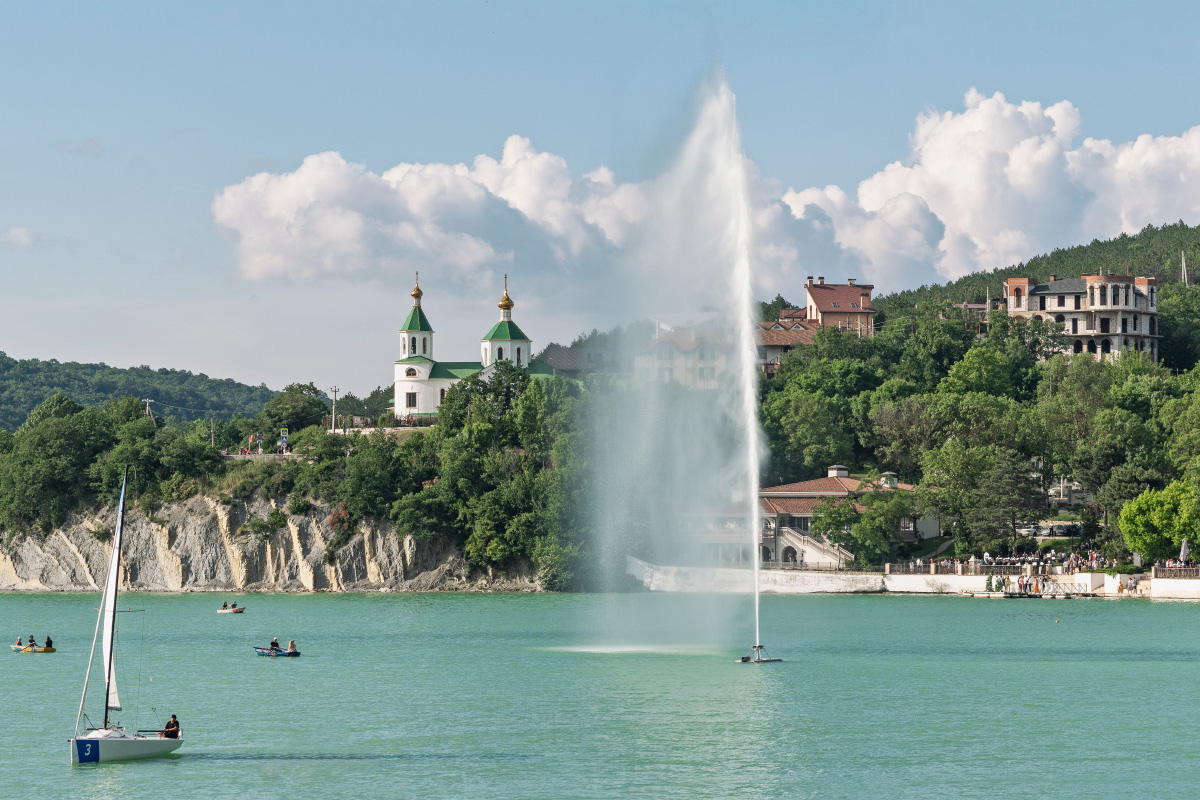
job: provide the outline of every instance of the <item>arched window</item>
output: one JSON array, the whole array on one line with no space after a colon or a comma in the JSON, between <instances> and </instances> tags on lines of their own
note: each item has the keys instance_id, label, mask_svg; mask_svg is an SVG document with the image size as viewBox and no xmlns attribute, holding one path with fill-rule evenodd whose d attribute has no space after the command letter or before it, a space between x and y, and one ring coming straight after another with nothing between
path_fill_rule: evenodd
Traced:
<instances>
[{"instance_id":1,"label":"arched window","mask_svg":"<svg viewBox=\"0 0 1200 800\"><path fill-rule=\"evenodd\" d=\"M1042 318L1040 314L1035 314L1033 318L1035 320L1041 321L1043 319Z\"/></svg>"},{"instance_id":2,"label":"arched window","mask_svg":"<svg viewBox=\"0 0 1200 800\"><path fill-rule=\"evenodd\" d=\"M497 357L496 355L497 360L503 360L504 356L503 348L498 346L497 351Z\"/></svg>"},{"instance_id":3,"label":"arched window","mask_svg":"<svg viewBox=\"0 0 1200 800\"><path fill-rule=\"evenodd\" d=\"M1099 290L1099 305L1103 306L1107 304L1107 286L1101 286Z\"/></svg>"},{"instance_id":4,"label":"arched window","mask_svg":"<svg viewBox=\"0 0 1200 800\"><path fill-rule=\"evenodd\" d=\"M1094 339L1090 339L1087 344L1087 349L1089 353L1094 354L1097 352L1097 348L1096 343Z\"/></svg>"},{"instance_id":5,"label":"arched window","mask_svg":"<svg viewBox=\"0 0 1200 800\"><path fill-rule=\"evenodd\" d=\"M522 362L522 354L521 349L519 346L516 350L516 364L519 366Z\"/></svg>"},{"instance_id":6,"label":"arched window","mask_svg":"<svg viewBox=\"0 0 1200 800\"><path fill-rule=\"evenodd\" d=\"M406 371L406 377L417 377L417 369L409 367Z\"/></svg>"},{"instance_id":7,"label":"arched window","mask_svg":"<svg viewBox=\"0 0 1200 800\"><path fill-rule=\"evenodd\" d=\"M1083 345L1080 340L1076 340L1073 345L1073 352L1076 354L1080 354L1083 350Z\"/></svg>"},{"instance_id":8,"label":"arched window","mask_svg":"<svg viewBox=\"0 0 1200 800\"><path fill-rule=\"evenodd\" d=\"M1089 287L1089 306L1095 305L1095 287Z\"/></svg>"},{"instance_id":9,"label":"arched window","mask_svg":"<svg viewBox=\"0 0 1200 800\"><path fill-rule=\"evenodd\" d=\"M427 352L427 337L422 337L422 353L424 356Z\"/></svg>"},{"instance_id":10,"label":"arched window","mask_svg":"<svg viewBox=\"0 0 1200 800\"><path fill-rule=\"evenodd\" d=\"M1111 340L1107 339L1102 339L1100 345L1100 350L1101 354L1109 354L1111 351Z\"/></svg>"},{"instance_id":11,"label":"arched window","mask_svg":"<svg viewBox=\"0 0 1200 800\"><path fill-rule=\"evenodd\" d=\"M411 339L410 351L412 355L416 355L416 338L414 335Z\"/></svg>"},{"instance_id":12,"label":"arched window","mask_svg":"<svg viewBox=\"0 0 1200 800\"><path fill-rule=\"evenodd\" d=\"M1015 288L1013 294L1015 302L1015 308L1019 310L1022 306L1022 288Z\"/></svg>"},{"instance_id":13,"label":"arched window","mask_svg":"<svg viewBox=\"0 0 1200 800\"><path fill-rule=\"evenodd\" d=\"M1061 314L1055 316L1055 322L1058 323L1065 323L1065 316Z\"/></svg>"}]
</instances>

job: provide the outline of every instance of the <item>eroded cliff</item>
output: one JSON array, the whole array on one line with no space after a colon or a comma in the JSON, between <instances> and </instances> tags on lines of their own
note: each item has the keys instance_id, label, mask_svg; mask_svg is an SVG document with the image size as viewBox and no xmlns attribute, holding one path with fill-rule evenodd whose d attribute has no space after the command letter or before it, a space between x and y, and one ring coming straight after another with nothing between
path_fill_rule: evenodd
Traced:
<instances>
[{"instance_id":1,"label":"eroded cliff","mask_svg":"<svg viewBox=\"0 0 1200 800\"><path fill-rule=\"evenodd\" d=\"M326 591L537 591L537 582L526 575L470 575L454 543L444 538L420 539L399 536L391 525L365 522L329 563L325 555L335 535L328 525L329 509L316 504L306 515L286 515L286 525L256 535L246 523L251 519L265 520L276 504L258 497L228 505L200 496L159 507L150 518L135 509L126 510L122 567L122 590L144 591L272 591L295 592ZM99 591L108 562L116 510L110 508L71 515L66 524L44 536L37 534L17 536L0 547L0 591Z\"/></svg>"}]
</instances>

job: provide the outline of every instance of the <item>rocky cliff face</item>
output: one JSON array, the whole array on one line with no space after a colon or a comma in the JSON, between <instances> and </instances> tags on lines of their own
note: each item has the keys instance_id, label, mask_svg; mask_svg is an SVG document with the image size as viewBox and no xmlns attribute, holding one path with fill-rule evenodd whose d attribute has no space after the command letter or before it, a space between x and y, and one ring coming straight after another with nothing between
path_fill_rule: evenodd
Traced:
<instances>
[{"instance_id":1,"label":"rocky cliff face","mask_svg":"<svg viewBox=\"0 0 1200 800\"><path fill-rule=\"evenodd\" d=\"M329 509L318 505L305 515L287 515L284 527L257 536L244 524L252 518L264 520L276 503L258 498L226 506L204 496L161 506L150 519L139 511L127 508L123 535L122 590L161 591L265 591L300 592L323 591L537 591L537 582L527 576L470 576L454 543L444 539L421 540L399 536L390 525L364 523L328 564L325 551L335 535L328 525ZM66 524L47 535L22 535L0 547L0 591L99 591L105 577L117 511L112 508L72 515Z\"/></svg>"}]
</instances>

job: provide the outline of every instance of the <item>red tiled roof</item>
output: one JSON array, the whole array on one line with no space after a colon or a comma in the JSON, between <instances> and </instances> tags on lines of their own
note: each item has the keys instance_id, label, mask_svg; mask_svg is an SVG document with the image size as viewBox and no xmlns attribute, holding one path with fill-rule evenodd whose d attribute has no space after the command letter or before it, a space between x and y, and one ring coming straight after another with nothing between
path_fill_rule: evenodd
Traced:
<instances>
[{"instance_id":1,"label":"red tiled roof","mask_svg":"<svg viewBox=\"0 0 1200 800\"><path fill-rule=\"evenodd\" d=\"M875 309L871 306L870 295L873 285L864 284L858 285L812 284L805 287L811 301L818 308L821 313L854 313L859 312L874 313ZM859 308L850 305L861 303L863 294L867 295L866 306ZM839 304L835 308L834 303Z\"/></svg>"},{"instance_id":2,"label":"red tiled roof","mask_svg":"<svg viewBox=\"0 0 1200 800\"><path fill-rule=\"evenodd\" d=\"M863 483L861 479L850 477L825 477L816 479L771 487L760 488L760 497L765 497L776 494L816 493L838 493L859 491ZM898 483L897 488L911 492L914 488L911 484Z\"/></svg>"},{"instance_id":3,"label":"red tiled roof","mask_svg":"<svg viewBox=\"0 0 1200 800\"><path fill-rule=\"evenodd\" d=\"M801 308L797 309L789 308L785 308L780 310L780 320L807 319L807 308Z\"/></svg>"},{"instance_id":4,"label":"red tiled roof","mask_svg":"<svg viewBox=\"0 0 1200 800\"><path fill-rule=\"evenodd\" d=\"M808 330L797 327L790 330L759 330L759 341L762 346L769 346L808 345L813 343L816 332L812 330Z\"/></svg>"},{"instance_id":5,"label":"red tiled roof","mask_svg":"<svg viewBox=\"0 0 1200 800\"><path fill-rule=\"evenodd\" d=\"M760 508L764 513L773 514L806 515L813 515L817 506L827 498L780 498L776 499L760 498ZM866 508L856 502L855 506L857 510L862 511Z\"/></svg>"},{"instance_id":6,"label":"red tiled roof","mask_svg":"<svg viewBox=\"0 0 1200 800\"><path fill-rule=\"evenodd\" d=\"M792 493L830 493L856 491L861 484L861 480L857 478L829 477L822 478L760 489L760 495Z\"/></svg>"},{"instance_id":7,"label":"red tiled roof","mask_svg":"<svg viewBox=\"0 0 1200 800\"><path fill-rule=\"evenodd\" d=\"M780 498L776 499L760 498L760 506L763 512L771 514L812 514L817 506L822 502L824 498Z\"/></svg>"}]
</instances>

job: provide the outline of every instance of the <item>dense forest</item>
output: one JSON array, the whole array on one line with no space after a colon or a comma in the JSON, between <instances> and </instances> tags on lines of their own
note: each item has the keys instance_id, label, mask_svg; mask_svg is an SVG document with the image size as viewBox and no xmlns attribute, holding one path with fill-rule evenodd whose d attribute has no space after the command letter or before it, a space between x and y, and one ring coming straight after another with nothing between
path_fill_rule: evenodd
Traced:
<instances>
[{"instance_id":1,"label":"dense forest","mask_svg":"<svg viewBox=\"0 0 1200 800\"><path fill-rule=\"evenodd\" d=\"M53 394L62 393L83 406L98 406L112 398L132 396L155 401L155 410L185 420L216 418L229 419L235 415L252 416L260 411L275 393L263 385L255 387L227 379L216 379L184 370L152 369L146 366L123 369L100 364L14 359L0 351L0 430L15 431L34 407Z\"/></svg>"},{"instance_id":2,"label":"dense forest","mask_svg":"<svg viewBox=\"0 0 1200 800\"><path fill-rule=\"evenodd\" d=\"M893 471L918 490L902 495L882 493L863 509L843 508L828 531L854 551L876 559L888 553L887 523L908 513L936 513L961 556L1009 550L1018 545L1018 528L1045 515L1047 493L1060 479L1077 481L1095 497L1097 519L1084 519L1089 535L1113 556L1127 555L1132 542L1143 555L1161 557L1188 534L1177 531L1135 541L1123 535L1117 521L1125 505L1146 492L1169 489L1176 480L1194 486L1200 473L1200 376L1195 372L1176 373L1132 354L1115 363L1061 354L1061 333L1053 322L1014 319L993 311L985 334L971 314L949 305L922 304L896 317L899 322L870 339L828 328L819 332L812 347L799 348L786 356L777 375L763 385L762 419L772 454L763 481L780 483L819 476L829 464L841 463L867 475Z\"/></svg>"}]
</instances>

